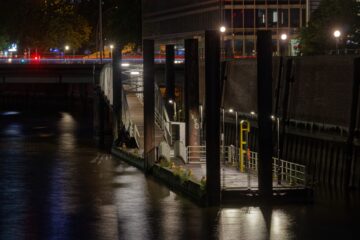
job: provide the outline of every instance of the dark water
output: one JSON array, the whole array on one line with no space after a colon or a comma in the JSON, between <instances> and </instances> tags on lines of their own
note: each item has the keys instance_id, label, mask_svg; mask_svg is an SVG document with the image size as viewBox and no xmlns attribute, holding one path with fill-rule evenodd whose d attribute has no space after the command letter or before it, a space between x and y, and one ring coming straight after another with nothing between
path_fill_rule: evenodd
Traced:
<instances>
[{"instance_id":1,"label":"dark water","mask_svg":"<svg viewBox=\"0 0 360 240\"><path fill-rule=\"evenodd\" d=\"M344 199L343 195L338 195L332 192L318 191L318 203L311 205L299 205L251 207L247 206L225 207L218 209L202 209L193 204L150 178L146 177L136 169L115 159L96 148L92 139L91 116L78 116L69 112L34 113L0 112L0 240L35 239L74 239L78 240L123 239L127 240L156 239L235 239L360 239L360 212L357 207L359 198L353 197L346 199L347 203L339 203L338 199Z\"/></svg>"}]
</instances>

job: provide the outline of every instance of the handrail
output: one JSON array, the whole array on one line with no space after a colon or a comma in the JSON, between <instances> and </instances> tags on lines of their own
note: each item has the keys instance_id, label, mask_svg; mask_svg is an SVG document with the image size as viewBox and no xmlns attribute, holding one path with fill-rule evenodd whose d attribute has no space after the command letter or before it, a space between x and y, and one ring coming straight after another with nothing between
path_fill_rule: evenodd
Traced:
<instances>
[{"instance_id":1,"label":"handrail","mask_svg":"<svg viewBox=\"0 0 360 240\"><path fill-rule=\"evenodd\" d=\"M296 163L287 161L280 159L280 163L281 164L277 165L278 159L275 157L273 157L273 169L272 169L274 176L278 176L279 173L282 180L283 180L291 184L295 184L306 185L306 166L301 164ZM187 146L187 155L189 163L200 163L198 162L206 163L206 146ZM254 174L257 174L258 162L258 153L256 152L250 151L248 161L246 165L246 171L250 171ZM230 155L231 150L231 146L224 146L224 151L222 151L222 147L220 147L220 152L222 152L224 156L224 162L231 162ZM280 173L278 171L280 167Z\"/></svg>"},{"instance_id":2,"label":"handrail","mask_svg":"<svg viewBox=\"0 0 360 240\"><path fill-rule=\"evenodd\" d=\"M122 93L122 114L121 119L127 132L129 133L129 136L134 138L137 145L138 146L140 146L139 141L140 143L140 135L137 126L133 123L131 119L129 106L127 100L124 89L123 88L121 89ZM100 78L100 82L99 84L101 89L103 93L110 105L111 107L113 104L113 83L112 64L106 64L101 71Z\"/></svg>"},{"instance_id":3,"label":"handrail","mask_svg":"<svg viewBox=\"0 0 360 240\"><path fill-rule=\"evenodd\" d=\"M158 126L160 129L164 131L164 135L166 142L170 145L172 145L172 136L170 126L171 126L166 107L157 84L155 84L155 122Z\"/></svg>"}]
</instances>

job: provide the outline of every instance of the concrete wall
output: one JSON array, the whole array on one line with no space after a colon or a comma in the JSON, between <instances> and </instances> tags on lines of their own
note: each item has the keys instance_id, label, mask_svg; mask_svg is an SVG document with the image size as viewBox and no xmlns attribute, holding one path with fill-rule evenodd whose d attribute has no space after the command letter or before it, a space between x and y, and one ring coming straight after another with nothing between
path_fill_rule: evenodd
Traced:
<instances>
[{"instance_id":1,"label":"concrete wall","mask_svg":"<svg viewBox=\"0 0 360 240\"><path fill-rule=\"evenodd\" d=\"M349 163L347 141L351 107L352 103L353 85L354 58L345 56L320 56L318 57L300 57L294 59L293 78L289 91L289 112L288 117L293 120L286 128L282 158L289 161L306 164L309 183L315 185L322 184L340 187L346 185L346 165L351 164L350 181L350 186L360 189L360 165L359 130L355 135L354 150ZM224 102L225 109L231 107L240 112L247 113L253 110L257 112L256 83L256 60L241 60L229 63L228 70L228 78L225 83ZM256 127L256 121L252 121L252 128L249 141L251 150L257 151L258 145L258 131ZM227 145L235 143L235 124L228 122L225 131ZM278 72L278 59L274 59L273 84L273 92L275 92ZM281 85L280 97L284 95L284 78ZM360 126L360 111L358 108L357 130Z\"/></svg>"},{"instance_id":2,"label":"concrete wall","mask_svg":"<svg viewBox=\"0 0 360 240\"><path fill-rule=\"evenodd\" d=\"M168 1L158 0L143 0L143 38L150 38L169 37L172 39L177 36L185 37L184 35L192 36L191 34L202 32L206 29L217 29L219 24L219 19L220 15L219 8L219 1L199 0L172 0Z\"/></svg>"},{"instance_id":3,"label":"concrete wall","mask_svg":"<svg viewBox=\"0 0 360 240\"><path fill-rule=\"evenodd\" d=\"M353 78L353 57L324 56L317 57L301 57L293 59L295 64L293 70L294 81L291 85L290 94L289 117L296 120L303 121L330 124L345 127L349 125ZM240 112L249 113L251 110L257 112L257 106L256 59L228 62L228 76L225 83L224 98L223 104L226 109L233 108ZM274 58L273 69L273 93L275 92L278 73L278 58ZM284 86L282 81L281 95L283 96Z\"/></svg>"}]
</instances>

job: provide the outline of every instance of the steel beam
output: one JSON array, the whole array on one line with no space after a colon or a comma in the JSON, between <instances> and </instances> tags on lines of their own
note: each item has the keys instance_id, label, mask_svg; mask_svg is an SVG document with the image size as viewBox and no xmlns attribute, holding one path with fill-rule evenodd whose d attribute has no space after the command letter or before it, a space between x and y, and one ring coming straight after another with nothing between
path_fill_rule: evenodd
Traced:
<instances>
[{"instance_id":1,"label":"steel beam","mask_svg":"<svg viewBox=\"0 0 360 240\"><path fill-rule=\"evenodd\" d=\"M272 153L273 149L272 142L272 123L271 119L272 109L272 33L268 30L261 30L257 32L257 87L258 109L259 139L259 148L258 171L258 176L259 194L265 198L270 198L272 195Z\"/></svg>"},{"instance_id":2,"label":"steel beam","mask_svg":"<svg viewBox=\"0 0 360 240\"><path fill-rule=\"evenodd\" d=\"M206 184L207 202L209 206L219 206L221 198L220 179L220 98L220 35L218 31L205 31L205 86L206 94L205 99L206 109L205 108L206 125Z\"/></svg>"},{"instance_id":3,"label":"steel beam","mask_svg":"<svg viewBox=\"0 0 360 240\"><path fill-rule=\"evenodd\" d=\"M143 42L143 54L144 58L143 63L143 67L144 105L144 154L145 160L144 167L146 171L149 171L155 160L155 84L154 45L154 40L146 39Z\"/></svg>"}]
</instances>

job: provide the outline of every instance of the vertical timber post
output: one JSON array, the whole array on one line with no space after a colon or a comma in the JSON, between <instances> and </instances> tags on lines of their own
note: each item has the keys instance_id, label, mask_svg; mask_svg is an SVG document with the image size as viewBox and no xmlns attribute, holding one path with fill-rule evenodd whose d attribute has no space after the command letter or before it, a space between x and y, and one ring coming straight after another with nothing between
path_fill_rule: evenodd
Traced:
<instances>
[{"instance_id":1,"label":"vertical timber post","mask_svg":"<svg viewBox=\"0 0 360 240\"><path fill-rule=\"evenodd\" d=\"M344 177L343 186L346 188L352 187L351 178L351 170L352 164L354 157L354 146L355 130L357 122L358 116L359 95L360 79L360 58L355 58L353 66L353 81L351 111L350 116L349 133L347 141L347 147L344 171Z\"/></svg>"},{"instance_id":2,"label":"vertical timber post","mask_svg":"<svg viewBox=\"0 0 360 240\"><path fill-rule=\"evenodd\" d=\"M113 123L114 127L113 128L115 144L119 140L120 136L120 132L122 125L122 92L123 94L122 85L121 64L121 47L117 45L116 45L112 56L113 82Z\"/></svg>"},{"instance_id":3,"label":"vertical timber post","mask_svg":"<svg viewBox=\"0 0 360 240\"><path fill-rule=\"evenodd\" d=\"M220 35L218 31L205 31L205 88L206 94L205 99L206 111L205 115L206 119L206 189L208 205L211 206L219 206L221 198L220 179Z\"/></svg>"},{"instance_id":4,"label":"vertical timber post","mask_svg":"<svg viewBox=\"0 0 360 240\"><path fill-rule=\"evenodd\" d=\"M144 58L143 63L143 67L144 105L144 152L145 160L144 165L145 171L149 171L155 160L155 91L155 87L154 54L154 40L146 39L143 42L143 52Z\"/></svg>"},{"instance_id":5,"label":"vertical timber post","mask_svg":"<svg viewBox=\"0 0 360 240\"><path fill-rule=\"evenodd\" d=\"M259 136L259 148L258 171L258 178L259 194L264 198L270 198L272 195L272 126L271 118L272 108L272 32L268 30L262 30L257 32L257 82L258 112Z\"/></svg>"},{"instance_id":6,"label":"vertical timber post","mask_svg":"<svg viewBox=\"0 0 360 240\"><path fill-rule=\"evenodd\" d=\"M174 62L175 58L174 45L166 45L166 57L165 72L166 86L166 90L167 100L172 100L173 102L172 104L176 104L175 101L175 73ZM173 121L175 121L174 117L176 113L175 114L173 105L171 105L168 109L169 114L169 118ZM166 104L169 105L168 101Z\"/></svg>"},{"instance_id":7,"label":"vertical timber post","mask_svg":"<svg viewBox=\"0 0 360 240\"><path fill-rule=\"evenodd\" d=\"M199 103L199 71L198 48L198 39L186 39L185 42L185 111L186 133L186 146L200 146L200 128Z\"/></svg>"}]
</instances>

